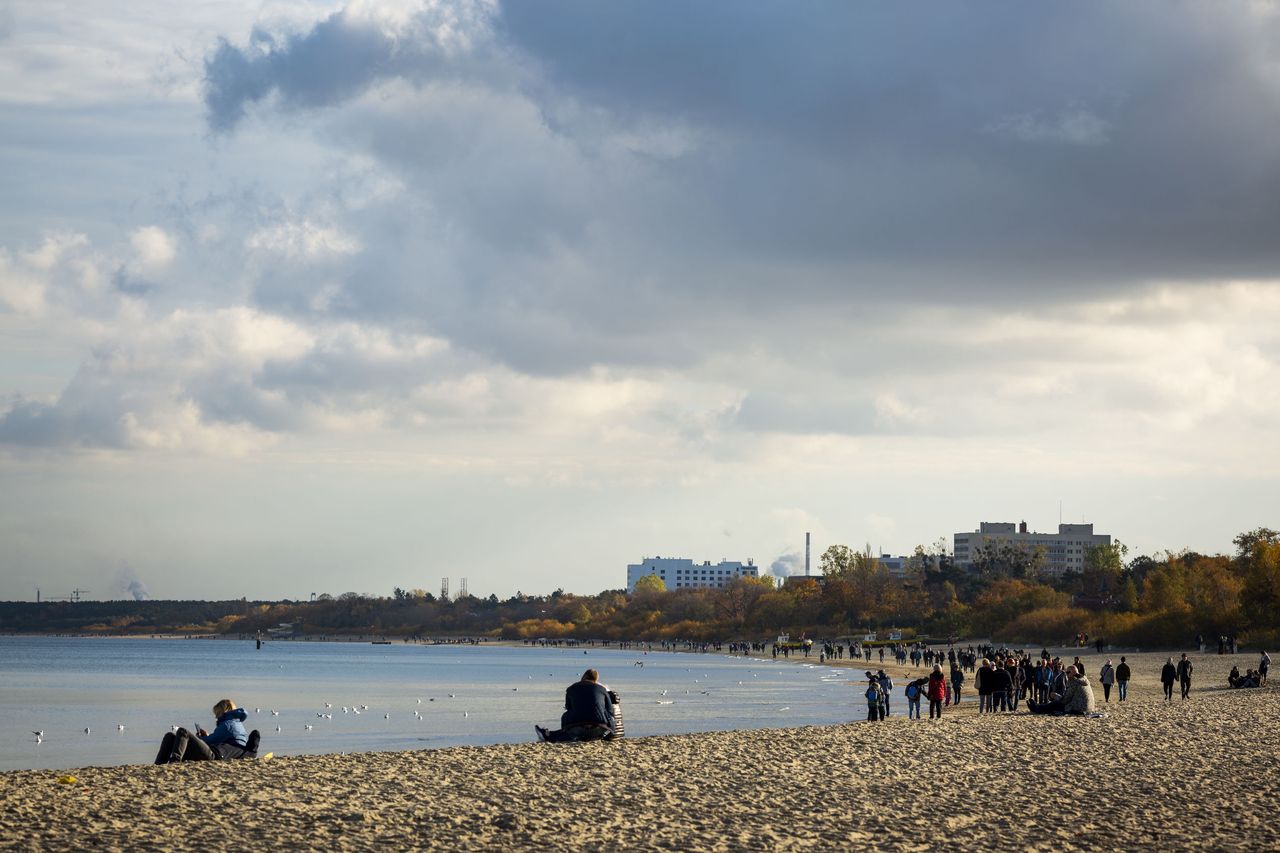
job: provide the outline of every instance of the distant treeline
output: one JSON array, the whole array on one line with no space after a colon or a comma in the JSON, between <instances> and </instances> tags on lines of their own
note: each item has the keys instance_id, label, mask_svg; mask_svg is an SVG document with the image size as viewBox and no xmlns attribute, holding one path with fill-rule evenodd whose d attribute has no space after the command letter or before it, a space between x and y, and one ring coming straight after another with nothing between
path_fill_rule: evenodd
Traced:
<instances>
[{"instance_id":1,"label":"distant treeline","mask_svg":"<svg viewBox=\"0 0 1280 853\"><path fill-rule=\"evenodd\" d=\"M772 578L738 578L723 588L666 590L657 578L644 579L635 593L612 589L591 596L558 591L542 596L438 598L426 591L397 589L388 597L346 593L306 602L192 602L188 601L0 603L0 632L123 634L179 633L323 635L372 635L394 637L483 636L508 639L566 638L624 640L763 640L779 635L837 638L897 628L907 636L979 636L1017 643L1061 644L1082 634L1132 646L1175 646L1201 634L1208 640L1227 634L1251 644L1275 645L1280 636L1280 533L1263 527L1235 537L1236 554L1211 556L1185 552L1126 559L1126 548L1119 543L1086 552L1082 571L1052 578L1044 573L1045 554L999 542L976 554L973 568L954 567L941 542L930 552L918 547L904 577L894 577L869 553L832 545L820 558L821 578L794 578L779 587Z\"/></svg>"}]
</instances>

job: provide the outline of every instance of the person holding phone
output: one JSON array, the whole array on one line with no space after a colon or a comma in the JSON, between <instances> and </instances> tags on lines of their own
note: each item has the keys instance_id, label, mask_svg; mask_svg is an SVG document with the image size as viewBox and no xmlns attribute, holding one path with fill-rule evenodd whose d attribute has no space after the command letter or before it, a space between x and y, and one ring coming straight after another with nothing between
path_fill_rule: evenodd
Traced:
<instances>
[{"instance_id":1,"label":"person holding phone","mask_svg":"<svg viewBox=\"0 0 1280 853\"><path fill-rule=\"evenodd\" d=\"M247 718L247 711L238 708L231 699L223 699L213 706L212 712L217 722L211 734L197 723L194 732L180 726L176 731L165 734L155 761L157 765L180 761L195 761L245 757L256 752L256 731L250 736L243 725Z\"/></svg>"}]
</instances>

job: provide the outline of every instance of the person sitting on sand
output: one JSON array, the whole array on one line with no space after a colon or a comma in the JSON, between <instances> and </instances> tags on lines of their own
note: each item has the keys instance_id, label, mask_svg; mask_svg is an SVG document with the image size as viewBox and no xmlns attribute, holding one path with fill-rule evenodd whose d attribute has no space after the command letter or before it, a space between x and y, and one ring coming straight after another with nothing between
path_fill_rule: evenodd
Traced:
<instances>
[{"instance_id":1,"label":"person sitting on sand","mask_svg":"<svg viewBox=\"0 0 1280 853\"><path fill-rule=\"evenodd\" d=\"M565 709L561 719L561 728L556 731L549 731L543 727L534 725L540 741L547 742L587 741L610 738L615 734L616 726L611 699L606 688L599 684L599 673L594 669L586 669L580 681L567 687L565 697Z\"/></svg>"},{"instance_id":2,"label":"person sitting on sand","mask_svg":"<svg viewBox=\"0 0 1280 853\"><path fill-rule=\"evenodd\" d=\"M155 761L156 765L182 761L194 761L242 758L256 756L258 741L258 732L246 733L244 725L248 713L243 709L238 708L232 700L222 698L211 710L217 722L212 734L198 725L195 734L182 727L164 735Z\"/></svg>"},{"instance_id":3,"label":"person sitting on sand","mask_svg":"<svg viewBox=\"0 0 1280 853\"><path fill-rule=\"evenodd\" d=\"M1096 708L1095 700L1089 680L1072 665L1066 669L1067 680L1063 693L1058 697L1051 696L1050 701L1043 703L1028 703L1032 714L1069 715L1083 715L1093 713Z\"/></svg>"}]
</instances>

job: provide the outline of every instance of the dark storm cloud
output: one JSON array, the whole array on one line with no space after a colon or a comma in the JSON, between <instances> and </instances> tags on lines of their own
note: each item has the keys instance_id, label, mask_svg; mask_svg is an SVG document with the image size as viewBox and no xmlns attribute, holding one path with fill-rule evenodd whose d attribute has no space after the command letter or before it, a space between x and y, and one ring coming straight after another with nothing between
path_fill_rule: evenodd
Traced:
<instances>
[{"instance_id":1,"label":"dark storm cloud","mask_svg":"<svg viewBox=\"0 0 1280 853\"><path fill-rule=\"evenodd\" d=\"M894 306L918 304L997 310L1035 304L1038 310L1158 282L1270 277L1280 264L1280 150L1280 86L1268 71L1277 43L1277 17L1243 9L1229 16L1203 3L952 4L600 3L553 0L544 4L506 4L492 20L474 15L471 47L443 49L423 11L398 35L339 13L295 36L223 42L206 62L206 102L213 131L231 131L249 103L290 111L329 106L320 129L327 143L372 157L406 186L406 196L353 214L347 223L367 250L340 262L328 314L428 332L529 373L563 373L598 364L678 366L729 348L796 337L804 325L780 325L788 303L863 326ZM254 297L273 310L307 314L317 276L264 272ZM740 422L764 427L777 405L749 396ZM402 83L377 100L354 97L378 85Z\"/></svg>"}]
</instances>

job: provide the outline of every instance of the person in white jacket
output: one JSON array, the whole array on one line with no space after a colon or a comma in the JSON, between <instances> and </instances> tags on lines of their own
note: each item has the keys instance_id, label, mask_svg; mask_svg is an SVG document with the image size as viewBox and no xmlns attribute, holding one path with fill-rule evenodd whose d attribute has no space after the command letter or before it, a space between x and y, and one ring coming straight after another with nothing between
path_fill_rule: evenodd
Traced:
<instances>
[{"instance_id":1,"label":"person in white jacket","mask_svg":"<svg viewBox=\"0 0 1280 853\"><path fill-rule=\"evenodd\" d=\"M1109 698L1112 686L1115 681L1115 672L1111 661L1109 658L1100 670L1100 684L1102 685L1104 696L1104 702L1109 703Z\"/></svg>"}]
</instances>

